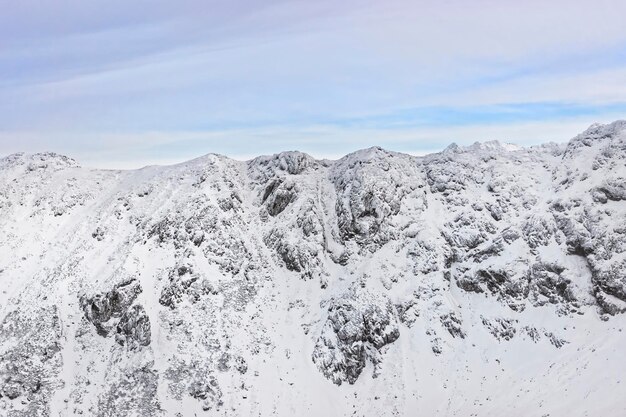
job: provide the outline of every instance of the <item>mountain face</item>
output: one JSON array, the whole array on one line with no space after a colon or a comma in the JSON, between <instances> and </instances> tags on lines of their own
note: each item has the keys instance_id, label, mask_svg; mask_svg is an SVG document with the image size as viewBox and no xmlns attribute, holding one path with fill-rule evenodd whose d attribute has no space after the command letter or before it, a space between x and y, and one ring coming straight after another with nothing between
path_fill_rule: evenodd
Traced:
<instances>
[{"instance_id":1,"label":"mountain face","mask_svg":"<svg viewBox=\"0 0 626 417\"><path fill-rule=\"evenodd\" d=\"M118 172L81 168L75 160L55 154L11 155L0 160L0 415L5 416L385 416L626 416L626 189L626 121L607 125L595 125L566 144L523 148L491 142L463 148L453 144L441 152L418 158L377 148L359 151L335 161L317 160L300 152L286 152L242 162L211 154L179 165Z\"/></svg>"}]
</instances>

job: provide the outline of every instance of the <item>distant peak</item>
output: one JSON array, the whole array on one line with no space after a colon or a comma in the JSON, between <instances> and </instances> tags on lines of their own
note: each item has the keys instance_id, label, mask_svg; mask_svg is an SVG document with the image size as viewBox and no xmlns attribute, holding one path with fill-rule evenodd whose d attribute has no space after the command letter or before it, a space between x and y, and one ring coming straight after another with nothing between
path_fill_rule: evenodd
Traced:
<instances>
[{"instance_id":1,"label":"distant peak","mask_svg":"<svg viewBox=\"0 0 626 417\"><path fill-rule=\"evenodd\" d=\"M515 144L507 143L503 143L497 140L492 140L490 141L480 142L476 142L472 145L468 147L468 150L490 150L511 151L515 151L520 150L523 148Z\"/></svg>"},{"instance_id":2,"label":"distant peak","mask_svg":"<svg viewBox=\"0 0 626 417\"><path fill-rule=\"evenodd\" d=\"M579 152L579 150L585 147L593 146L594 144L609 140L616 137L623 136L626 129L626 120L618 120L608 124L603 124L595 123L593 124L583 132L579 134L569 141L565 150L564 156L571 156Z\"/></svg>"},{"instance_id":3,"label":"distant peak","mask_svg":"<svg viewBox=\"0 0 626 417\"><path fill-rule=\"evenodd\" d=\"M595 136L593 137L602 136L611 136L624 130L626 130L626 120L618 120L611 123L607 124L594 123L578 136Z\"/></svg>"},{"instance_id":4,"label":"distant peak","mask_svg":"<svg viewBox=\"0 0 626 417\"><path fill-rule=\"evenodd\" d=\"M10 166L26 165L28 170L32 171L49 168L56 169L71 168L80 167L79 163L75 160L67 156L52 152L28 153L21 152L9 155L1 160Z\"/></svg>"},{"instance_id":5,"label":"distant peak","mask_svg":"<svg viewBox=\"0 0 626 417\"><path fill-rule=\"evenodd\" d=\"M480 142L476 142L471 145L462 147L454 143L450 144L441 152L444 154L453 154L467 152L478 152L483 151L492 152L496 151L503 152L508 152L517 151L523 149L523 148L517 145L509 143L503 143L497 140L490 140L492 141Z\"/></svg>"},{"instance_id":6,"label":"distant peak","mask_svg":"<svg viewBox=\"0 0 626 417\"><path fill-rule=\"evenodd\" d=\"M461 147L454 142L449 145L443 150L443 153L458 153L462 151Z\"/></svg>"},{"instance_id":7,"label":"distant peak","mask_svg":"<svg viewBox=\"0 0 626 417\"><path fill-rule=\"evenodd\" d=\"M303 172L308 168L315 165L317 162L314 158L307 154L299 151L286 151L275 154L260 156L248 161L248 165L251 167L260 167L283 171L293 175L299 174Z\"/></svg>"},{"instance_id":8,"label":"distant peak","mask_svg":"<svg viewBox=\"0 0 626 417\"><path fill-rule=\"evenodd\" d=\"M380 158L381 156L385 157L395 153L394 152L390 152L379 146L374 146L367 148L358 150L348 154L341 159L347 158L350 159L359 159L357 160L365 161Z\"/></svg>"}]
</instances>

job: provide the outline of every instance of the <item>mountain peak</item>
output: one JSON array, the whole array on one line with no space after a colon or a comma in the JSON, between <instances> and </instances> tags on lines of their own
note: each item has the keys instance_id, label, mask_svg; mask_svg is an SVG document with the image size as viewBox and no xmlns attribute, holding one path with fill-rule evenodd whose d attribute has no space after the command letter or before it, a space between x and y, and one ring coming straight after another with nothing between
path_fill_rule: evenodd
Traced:
<instances>
[{"instance_id":1,"label":"mountain peak","mask_svg":"<svg viewBox=\"0 0 626 417\"><path fill-rule=\"evenodd\" d=\"M182 164L122 172L79 168L72 159L54 154L15 154L0 161L0 411L10 416L122 416L229 415L368 416L391 417L419 410L426 415L516 415L536 410L552 415L601 415L625 408L621 384L626 366L621 354L626 340L626 240L626 166L626 139L619 124L590 128L582 138L611 136L580 145L575 158L558 158L561 147L550 145L543 150L518 148L496 142L479 143L463 148L453 145L424 159L375 147L360 150L335 161L319 161L302 152L284 152L243 162L212 154ZM548 395L535 387L557 387L560 396Z\"/></svg>"},{"instance_id":2,"label":"mountain peak","mask_svg":"<svg viewBox=\"0 0 626 417\"><path fill-rule=\"evenodd\" d=\"M28 171L51 169L55 170L67 168L76 168L80 167L77 161L70 157L53 152L27 153L20 152L9 155L1 159L0 162L9 166L24 165Z\"/></svg>"},{"instance_id":3,"label":"mountain peak","mask_svg":"<svg viewBox=\"0 0 626 417\"><path fill-rule=\"evenodd\" d=\"M603 124L595 123L593 124L583 132L571 139L568 143L564 155L570 157L579 153L581 149L599 144L603 144L614 139L623 140L626 136L626 120L618 120L608 124Z\"/></svg>"}]
</instances>

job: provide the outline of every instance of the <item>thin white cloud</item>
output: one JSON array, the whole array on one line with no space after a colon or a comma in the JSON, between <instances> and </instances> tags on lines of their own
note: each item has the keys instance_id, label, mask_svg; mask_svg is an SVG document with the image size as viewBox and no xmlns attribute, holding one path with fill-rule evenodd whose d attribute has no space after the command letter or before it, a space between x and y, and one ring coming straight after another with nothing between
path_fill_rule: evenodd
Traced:
<instances>
[{"instance_id":1,"label":"thin white cloud","mask_svg":"<svg viewBox=\"0 0 626 417\"><path fill-rule=\"evenodd\" d=\"M536 122L525 120L466 122L455 128L426 127L432 114L414 114L418 126L401 130L393 126L349 127L346 120L375 118L411 109L461 108L545 102L606 108L612 103L626 103L626 34L622 23L626 3L617 0L526 2L479 1L413 2L408 0L331 2L259 1L201 1L134 3L113 1L98 14L99 6L66 0L42 4L25 1L9 5L0 16L0 129L0 149L13 149L15 136L23 148L68 150L96 162L108 157L138 162L146 148L161 159L175 143L188 148L187 158L212 145L211 136L221 139L220 152L240 155L250 141L267 143L267 149L308 147L319 153L323 142L328 155L359 147L358 143L392 145L415 141L417 152L424 143L482 139L485 135L529 141L545 138L545 133L574 133L596 118L623 117L612 110L592 112L575 123L556 112L550 120L538 113ZM192 130L204 133L179 133Z\"/></svg>"}]
</instances>

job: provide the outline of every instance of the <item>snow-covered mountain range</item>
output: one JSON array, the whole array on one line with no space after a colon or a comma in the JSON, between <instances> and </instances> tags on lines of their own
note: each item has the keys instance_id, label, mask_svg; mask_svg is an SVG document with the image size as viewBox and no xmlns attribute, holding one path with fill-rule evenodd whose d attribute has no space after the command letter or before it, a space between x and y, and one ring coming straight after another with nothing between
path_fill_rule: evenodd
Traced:
<instances>
[{"instance_id":1,"label":"snow-covered mountain range","mask_svg":"<svg viewBox=\"0 0 626 417\"><path fill-rule=\"evenodd\" d=\"M0 416L60 416L626 416L626 120L607 125L594 125L567 143L524 148L492 142L463 147L452 145L440 153L417 157L374 148L358 151L336 161L318 160L300 152L286 152L242 162L210 154L182 164L125 171L86 169L70 158L51 153L10 155L0 159Z\"/></svg>"}]
</instances>

